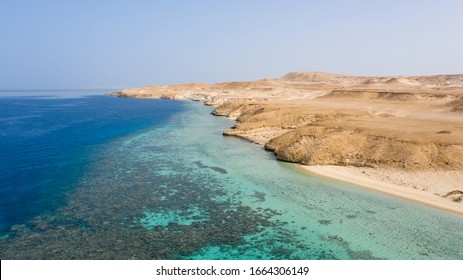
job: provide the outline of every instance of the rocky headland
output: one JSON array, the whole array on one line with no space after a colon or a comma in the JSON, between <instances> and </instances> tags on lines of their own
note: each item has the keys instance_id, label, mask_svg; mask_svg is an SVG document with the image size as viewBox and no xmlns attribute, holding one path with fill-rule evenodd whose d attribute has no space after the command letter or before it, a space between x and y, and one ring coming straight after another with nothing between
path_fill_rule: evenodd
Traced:
<instances>
[{"instance_id":1,"label":"rocky headland","mask_svg":"<svg viewBox=\"0 0 463 280\"><path fill-rule=\"evenodd\" d=\"M211 114L236 119L235 125L222 133L243 138L256 143L275 153L277 159L302 165L305 171L353 183L405 198L453 211L463 213L463 75L407 76L370 77L311 72L297 72L288 74L280 78L243 82L232 82L212 84L201 83L160 86L127 89L109 94L117 97L184 99L202 102L215 107Z\"/></svg>"}]
</instances>

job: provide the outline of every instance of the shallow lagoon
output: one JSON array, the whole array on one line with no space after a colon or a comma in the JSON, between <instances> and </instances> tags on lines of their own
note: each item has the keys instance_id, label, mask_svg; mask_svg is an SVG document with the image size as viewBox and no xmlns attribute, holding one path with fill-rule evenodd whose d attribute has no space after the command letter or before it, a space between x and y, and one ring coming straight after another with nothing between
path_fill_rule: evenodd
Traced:
<instances>
[{"instance_id":1,"label":"shallow lagoon","mask_svg":"<svg viewBox=\"0 0 463 280\"><path fill-rule=\"evenodd\" d=\"M0 247L0 258L69 259L318 259L463 259L463 220L461 216L394 198L365 189L299 173L289 164L276 161L271 153L266 152L260 147L237 138L222 136L222 131L232 125L231 120L210 116L211 108L198 103L160 100L138 100L168 106L178 106L179 110L172 110L163 121L106 139L89 152L77 180L68 187L60 205L20 224L4 234Z\"/></svg>"}]
</instances>

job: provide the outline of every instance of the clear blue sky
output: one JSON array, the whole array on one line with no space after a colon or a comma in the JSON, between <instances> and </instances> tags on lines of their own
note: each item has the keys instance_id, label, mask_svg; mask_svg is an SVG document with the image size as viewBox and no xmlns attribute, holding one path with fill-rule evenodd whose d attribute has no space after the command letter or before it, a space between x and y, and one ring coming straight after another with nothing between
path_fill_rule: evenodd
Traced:
<instances>
[{"instance_id":1,"label":"clear blue sky","mask_svg":"<svg viewBox=\"0 0 463 280\"><path fill-rule=\"evenodd\" d=\"M274 1L233 0L145 1L29 0L0 0L0 89L131 87L158 84L244 80L281 76L290 71L319 71L361 75L417 75L451 73L463 73L463 0L419 0L309 1L294 0Z\"/></svg>"}]
</instances>

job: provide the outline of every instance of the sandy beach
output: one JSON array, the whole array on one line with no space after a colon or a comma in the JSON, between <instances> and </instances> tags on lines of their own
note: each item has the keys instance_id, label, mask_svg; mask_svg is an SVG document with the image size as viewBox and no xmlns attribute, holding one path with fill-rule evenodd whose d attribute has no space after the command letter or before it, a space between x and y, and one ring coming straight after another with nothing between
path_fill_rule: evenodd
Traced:
<instances>
[{"instance_id":1,"label":"sandy beach","mask_svg":"<svg viewBox=\"0 0 463 280\"><path fill-rule=\"evenodd\" d=\"M274 152L276 159L298 164L300 170L365 187L397 197L458 213L463 215L463 75L407 76L387 76L383 77L355 76L315 72L294 72L279 78L240 82L179 84L163 86L150 86L123 90L109 95L132 98L159 98L197 101L214 107L212 114L233 119L236 123L222 134L242 138L262 146L267 150Z\"/></svg>"},{"instance_id":2,"label":"sandy beach","mask_svg":"<svg viewBox=\"0 0 463 280\"><path fill-rule=\"evenodd\" d=\"M463 197L463 192L458 191L463 181L463 172L459 171L435 172L428 171L408 172L403 171L353 167L345 166L309 166L295 165L296 169L311 175L324 177L356 185L377 191L396 197L442 209L463 215L463 203L458 203Z\"/></svg>"}]
</instances>

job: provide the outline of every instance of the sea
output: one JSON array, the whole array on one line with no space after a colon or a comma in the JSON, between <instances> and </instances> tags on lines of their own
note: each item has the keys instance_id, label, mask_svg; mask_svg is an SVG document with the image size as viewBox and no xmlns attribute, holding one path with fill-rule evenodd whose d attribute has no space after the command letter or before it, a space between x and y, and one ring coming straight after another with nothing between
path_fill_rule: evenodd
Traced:
<instances>
[{"instance_id":1,"label":"sea","mask_svg":"<svg viewBox=\"0 0 463 280\"><path fill-rule=\"evenodd\" d=\"M360 187L302 173L296 170L292 164L277 161L272 153L265 151L262 147L235 137L223 136L222 131L234 125L231 120L210 115L212 108L192 101L117 98L104 95L111 90L0 91L0 259L127 259L246 260L391 259L463 259L463 216L393 197Z\"/></svg>"}]
</instances>

